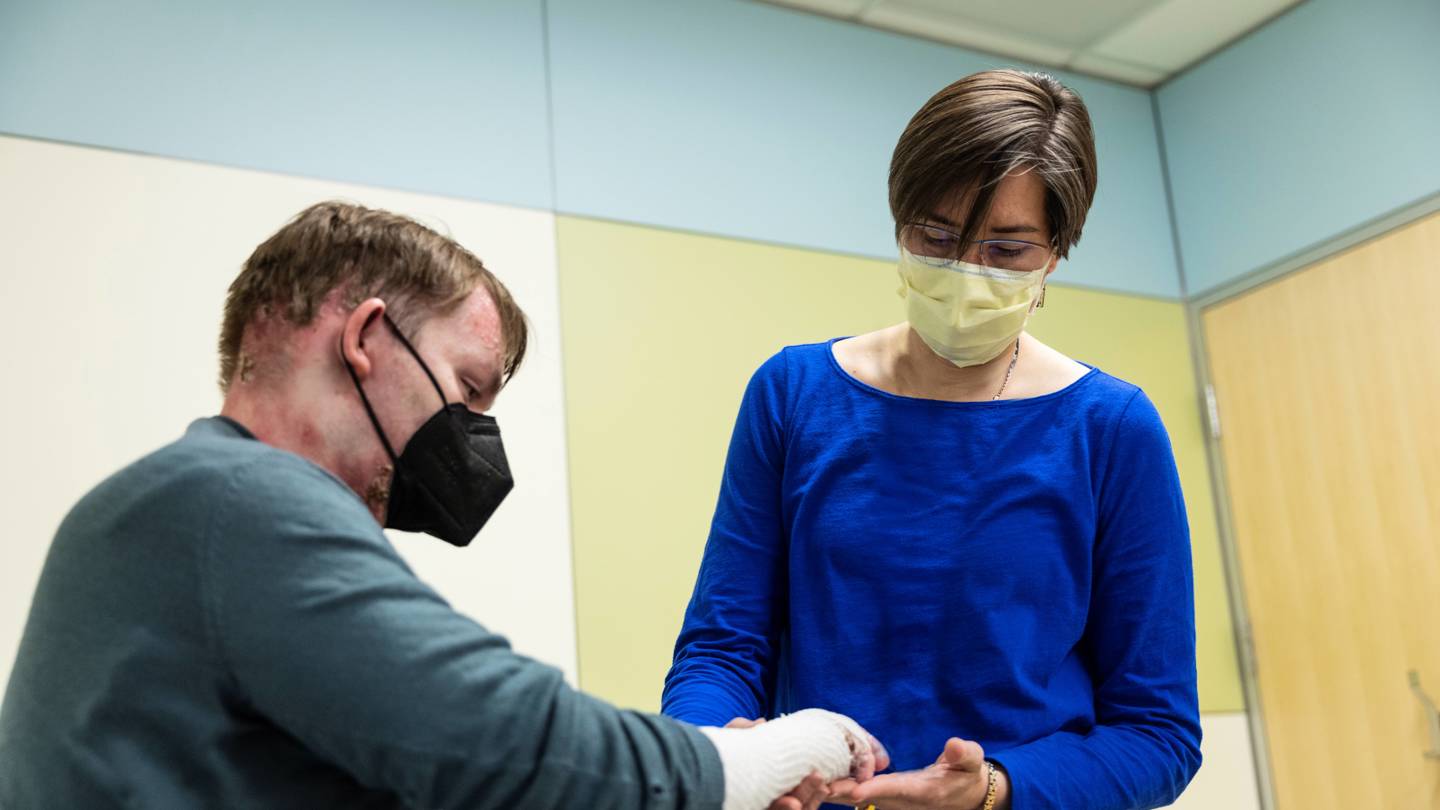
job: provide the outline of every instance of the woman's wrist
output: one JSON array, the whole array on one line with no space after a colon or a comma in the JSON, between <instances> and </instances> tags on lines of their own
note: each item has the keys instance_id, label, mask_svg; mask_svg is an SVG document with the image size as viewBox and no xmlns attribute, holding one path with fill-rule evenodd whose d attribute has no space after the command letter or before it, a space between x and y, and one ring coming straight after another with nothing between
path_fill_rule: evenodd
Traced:
<instances>
[{"instance_id":1,"label":"woman's wrist","mask_svg":"<svg viewBox=\"0 0 1440 810\"><path fill-rule=\"evenodd\" d=\"M994 768L993 775L995 789L993 802L990 806L990 810L1010 810L1011 804L1011 787L1008 774L1000 764L987 759L987 764ZM984 810L986 806L983 802L979 810Z\"/></svg>"}]
</instances>

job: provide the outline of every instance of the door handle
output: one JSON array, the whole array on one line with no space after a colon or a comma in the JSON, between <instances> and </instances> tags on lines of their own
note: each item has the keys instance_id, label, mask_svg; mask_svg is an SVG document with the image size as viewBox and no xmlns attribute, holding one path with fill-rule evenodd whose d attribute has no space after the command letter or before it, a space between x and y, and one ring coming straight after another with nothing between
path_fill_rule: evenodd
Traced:
<instances>
[{"instance_id":1,"label":"door handle","mask_svg":"<svg viewBox=\"0 0 1440 810\"><path fill-rule=\"evenodd\" d=\"M1430 741L1430 750L1425 751L1424 756L1429 759L1440 759L1440 712L1431 698L1421 688L1418 671L1412 670L1409 673L1409 682L1412 690L1421 703L1425 711L1426 715Z\"/></svg>"}]
</instances>

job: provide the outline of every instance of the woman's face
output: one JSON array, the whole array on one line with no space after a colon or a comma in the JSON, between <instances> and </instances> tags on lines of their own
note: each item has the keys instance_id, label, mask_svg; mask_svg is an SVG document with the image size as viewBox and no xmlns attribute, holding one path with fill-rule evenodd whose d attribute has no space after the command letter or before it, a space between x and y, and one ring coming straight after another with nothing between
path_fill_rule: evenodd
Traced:
<instances>
[{"instance_id":1,"label":"woman's face","mask_svg":"<svg viewBox=\"0 0 1440 810\"><path fill-rule=\"evenodd\" d=\"M1001 180L993 197L989 212L975 238L979 240L1006 239L1037 243L1051 249L1052 235L1045 209L1046 187L1036 171L1026 169L1008 175ZM967 199L932 212L930 219L936 224L958 231L967 216L970 203ZM1058 261L1058 253L1054 253L1046 267L1047 273L1053 272Z\"/></svg>"}]
</instances>

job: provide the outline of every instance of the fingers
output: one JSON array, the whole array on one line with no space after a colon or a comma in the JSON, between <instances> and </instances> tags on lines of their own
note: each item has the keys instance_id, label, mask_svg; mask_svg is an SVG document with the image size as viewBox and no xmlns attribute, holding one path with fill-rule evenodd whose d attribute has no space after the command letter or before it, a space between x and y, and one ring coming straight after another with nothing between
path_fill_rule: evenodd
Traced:
<instances>
[{"instance_id":1,"label":"fingers","mask_svg":"<svg viewBox=\"0 0 1440 810\"><path fill-rule=\"evenodd\" d=\"M983 748L976 743L958 738L950 738L936 763L954 770L976 771L983 767L984 757Z\"/></svg>"},{"instance_id":2,"label":"fingers","mask_svg":"<svg viewBox=\"0 0 1440 810\"><path fill-rule=\"evenodd\" d=\"M888 753L882 744L874 736L867 733L868 751L857 755L857 764L851 777L830 783L830 799L841 798L848 795L858 784L874 778L877 773L888 769L891 763Z\"/></svg>"},{"instance_id":3,"label":"fingers","mask_svg":"<svg viewBox=\"0 0 1440 810\"><path fill-rule=\"evenodd\" d=\"M889 764L888 754L876 738L850 717L831 713L832 717L837 720L843 729L852 756L850 776L860 782L868 781L879 770L884 770Z\"/></svg>"},{"instance_id":4,"label":"fingers","mask_svg":"<svg viewBox=\"0 0 1440 810\"><path fill-rule=\"evenodd\" d=\"M864 739L856 741L858 744L855 748L852 761L852 774L858 782L864 782L874 777L876 766L875 748L869 743L870 735L866 734Z\"/></svg>"},{"instance_id":5,"label":"fingers","mask_svg":"<svg viewBox=\"0 0 1440 810\"><path fill-rule=\"evenodd\" d=\"M887 770L890 766L890 758L887 751L881 742L874 735L869 735L869 740L875 760L874 770L878 772Z\"/></svg>"},{"instance_id":6,"label":"fingers","mask_svg":"<svg viewBox=\"0 0 1440 810\"><path fill-rule=\"evenodd\" d=\"M741 717L736 717L727 723L725 728L741 728L739 729L750 728L762 724L766 722L764 718L753 719L749 719Z\"/></svg>"},{"instance_id":7,"label":"fingers","mask_svg":"<svg viewBox=\"0 0 1440 810\"><path fill-rule=\"evenodd\" d=\"M922 772L912 771L903 773L879 775L867 782L857 784L848 794L846 800L858 805L874 803L883 805L887 807L900 806L907 802L923 804L932 800L934 791Z\"/></svg>"},{"instance_id":8,"label":"fingers","mask_svg":"<svg viewBox=\"0 0 1440 810\"><path fill-rule=\"evenodd\" d=\"M771 806L769 810L817 810L820 804L826 800L830 793L829 786L819 773L812 773L804 780L788 795L776 800Z\"/></svg>"},{"instance_id":9,"label":"fingers","mask_svg":"<svg viewBox=\"0 0 1440 810\"><path fill-rule=\"evenodd\" d=\"M828 801L845 803L854 805L858 804L858 800L852 798L853 792L859 783L851 778L838 780L830 784L827 799Z\"/></svg>"},{"instance_id":10,"label":"fingers","mask_svg":"<svg viewBox=\"0 0 1440 810\"><path fill-rule=\"evenodd\" d=\"M793 795L800 800L804 810L815 810L828 794L828 786L823 777L818 773L811 773L797 788Z\"/></svg>"}]
</instances>

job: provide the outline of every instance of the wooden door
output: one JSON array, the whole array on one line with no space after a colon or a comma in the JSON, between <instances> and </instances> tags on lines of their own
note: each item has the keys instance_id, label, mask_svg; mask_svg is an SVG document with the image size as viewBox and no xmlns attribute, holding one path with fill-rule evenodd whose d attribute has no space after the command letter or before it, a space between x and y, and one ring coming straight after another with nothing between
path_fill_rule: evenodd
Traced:
<instances>
[{"instance_id":1,"label":"wooden door","mask_svg":"<svg viewBox=\"0 0 1440 810\"><path fill-rule=\"evenodd\" d=\"M1205 309L1202 320L1220 418L1220 438L1242 581L1255 643L1256 676L1279 810L1382 808L1440 809L1440 760L1423 755L1431 745L1426 713L1406 675L1414 669L1428 693L1440 701L1440 215L1433 215L1272 283Z\"/></svg>"}]
</instances>

